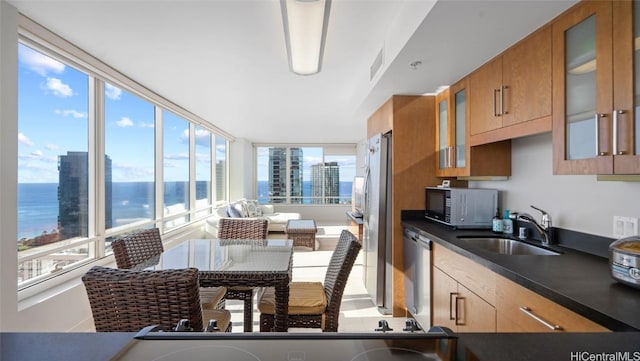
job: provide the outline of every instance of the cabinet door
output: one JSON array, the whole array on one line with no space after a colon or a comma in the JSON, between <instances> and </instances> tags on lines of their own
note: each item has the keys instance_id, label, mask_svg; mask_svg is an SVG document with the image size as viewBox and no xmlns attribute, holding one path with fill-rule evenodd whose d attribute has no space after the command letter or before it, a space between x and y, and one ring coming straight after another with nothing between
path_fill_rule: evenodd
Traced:
<instances>
[{"instance_id":1,"label":"cabinet door","mask_svg":"<svg viewBox=\"0 0 640 361\"><path fill-rule=\"evenodd\" d=\"M496 309L477 295L462 285L458 283L458 295L454 298L455 322L458 332L496 332Z\"/></svg>"},{"instance_id":2,"label":"cabinet door","mask_svg":"<svg viewBox=\"0 0 640 361\"><path fill-rule=\"evenodd\" d=\"M613 173L612 142L612 55L612 3L607 1L580 2L572 11L565 14L552 24L553 58L553 138L554 174L609 174Z\"/></svg>"},{"instance_id":3,"label":"cabinet door","mask_svg":"<svg viewBox=\"0 0 640 361\"><path fill-rule=\"evenodd\" d=\"M640 37L640 1L613 1L613 12L614 25L613 34L613 70L614 84L613 93L614 97L613 104L613 138L614 174L640 174L640 123L635 112L636 107L640 104L640 41L636 40Z\"/></svg>"},{"instance_id":4,"label":"cabinet door","mask_svg":"<svg viewBox=\"0 0 640 361\"><path fill-rule=\"evenodd\" d=\"M436 95L436 133L437 175L442 176L446 175L446 170L452 167L451 138L450 136L451 130L449 91L448 89Z\"/></svg>"},{"instance_id":5,"label":"cabinet door","mask_svg":"<svg viewBox=\"0 0 640 361\"><path fill-rule=\"evenodd\" d=\"M497 129L502 127L501 107L502 89L502 57L500 56L487 63L470 74L469 79L469 92L468 97L471 117L470 120L470 134L474 135Z\"/></svg>"},{"instance_id":6,"label":"cabinet door","mask_svg":"<svg viewBox=\"0 0 640 361\"><path fill-rule=\"evenodd\" d=\"M504 127L531 120L551 116L552 76L551 65L552 61L551 50L551 27L547 25L503 54L502 74L503 88L503 113L502 126Z\"/></svg>"},{"instance_id":7,"label":"cabinet door","mask_svg":"<svg viewBox=\"0 0 640 361\"><path fill-rule=\"evenodd\" d=\"M433 311L432 309L433 326L442 326L447 327L454 331L457 331L457 327L455 323L455 303L455 298L458 294L458 285L455 280L436 267L432 267L433 288L432 303Z\"/></svg>"}]
</instances>

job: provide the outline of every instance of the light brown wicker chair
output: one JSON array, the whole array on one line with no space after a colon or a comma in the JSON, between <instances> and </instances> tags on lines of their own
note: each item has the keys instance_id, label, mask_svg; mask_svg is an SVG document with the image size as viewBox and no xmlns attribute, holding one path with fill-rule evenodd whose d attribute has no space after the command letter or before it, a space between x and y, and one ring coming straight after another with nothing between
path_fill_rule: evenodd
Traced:
<instances>
[{"instance_id":1,"label":"light brown wicker chair","mask_svg":"<svg viewBox=\"0 0 640 361\"><path fill-rule=\"evenodd\" d=\"M265 243L268 235L268 220L261 218L220 218L218 226L218 238L226 240L255 240L259 242ZM244 301L244 332L252 332L253 328L253 288L249 287L228 287L225 298L240 300Z\"/></svg>"},{"instance_id":2,"label":"light brown wicker chair","mask_svg":"<svg viewBox=\"0 0 640 361\"><path fill-rule=\"evenodd\" d=\"M202 331L210 319L215 319L220 330L231 332L230 314L228 310L203 310L200 303L198 270L194 268L152 271L138 271L94 266L82 277L91 307L95 326L97 332L134 332L151 325L158 325L162 331L171 331L181 319L188 319L191 327L196 331Z\"/></svg>"},{"instance_id":3,"label":"light brown wicker chair","mask_svg":"<svg viewBox=\"0 0 640 361\"><path fill-rule=\"evenodd\" d=\"M357 237L347 230L343 230L331 258L325 277L324 283L318 282L291 282L290 287L288 322L288 327L309 328L321 328L323 332L337 332L341 301L347 281L361 247ZM258 309L260 313L260 332L270 332L274 325L275 294L273 288L267 288L258 301Z\"/></svg>"},{"instance_id":4,"label":"light brown wicker chair","mask_svg":"<svg viewBox=\"0 0 640 361\"><path fill-rule=\"evenodd\" d=\"M111 246L116 260L117 268L129 269L148 260L161 254L164 250L161 236L158 228L151 228L121 237L112 241ZM207 288L201 288L200 293L203 308L210 309L224 309L224 299L226 292L226 287L209 287Z\"/></svg>"}]
</instances>

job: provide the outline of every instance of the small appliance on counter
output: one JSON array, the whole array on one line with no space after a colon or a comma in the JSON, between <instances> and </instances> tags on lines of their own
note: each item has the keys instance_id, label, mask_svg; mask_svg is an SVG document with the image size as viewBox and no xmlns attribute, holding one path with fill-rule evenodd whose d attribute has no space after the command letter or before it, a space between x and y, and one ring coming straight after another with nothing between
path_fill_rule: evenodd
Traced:
<instances>
[{"instance_id":1,"label":"small appliance on counter","mask_svg":"<svg viewBox=\"0 0 640 361\"><path fill-rule=\"evenodd\" d=\"M609 249L609 261L611 269L611 274L613 278L622 283L636 288L640 288L640 236L632 236L630 237L622 238L610 244Z\"/></svg>"},{"instance_id":2,"label":"small appliance on counter","mask_svg":"<svg viewBox=\"0 0 640 361\"><path fill-rule=\"evenodd\" d=\"M448 225L455 228L483 229L484 228L491 229L498 202L498 191L494 189L466 188L425 187L425 218L431 220Z\"/></svg>"}]
</instances>

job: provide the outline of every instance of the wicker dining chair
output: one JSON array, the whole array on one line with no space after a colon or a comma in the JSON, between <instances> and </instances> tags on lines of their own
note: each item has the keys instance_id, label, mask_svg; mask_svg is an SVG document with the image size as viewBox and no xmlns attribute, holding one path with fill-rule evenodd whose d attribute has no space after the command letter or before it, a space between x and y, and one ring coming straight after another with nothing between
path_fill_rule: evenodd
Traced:
<instances>
[{"instance_id":1,"label":"wicker dining chair","mask_svg":"<svg viewBox=\"0 0 640 361\"><path fill-rule=\"evenodd\" d=\"M111 245L116 261L117 267L123 269L130 269L135 266L143 263L154 257L161 255L164 250L161 236L158 228L151 228L121 237L112 241ZM210 309L224 309L225 302L226 287L208 287L200 289L200 295L203 308Z\"/></svg>"},{"instance_id":2,"label":"wicker dining chair","mask_svg":"<svg viewBox=\"0 0 640 361\"><path fill-rule=\"evenodd\" d=\"M216 320L219 330L231 332L231 313L227 310L203 309L200 303L198 272L196 268L154 271L150 270L137 271L94 266L82 277L87 293L93 316L96 332L133 332L152 325L158 325L160 330L167 331L173 330L181 319L187 319L194 331L203 331L209 320Z\"/></svg>"},{"instance_id":3,"label":"wicker dining chair","mask_svg":"<svg viewBox=\"0 0 640 361\"><path fill-rule=\"evenodd\" d=\"M324 282L291 282L288 310L288 327L307 328L321 328L323 332L337 332L338 328L339 315L342 298L347 281L361 247L357 237L347 230L343 230L331 258L325 277ZM275 292L273 288L267 288L258 301L258 309L260 313L260 332L270 332L274 328Z\"/></svg>"},{"instance_id":4,"label":"wicker dining chair","mask_svg":"<svg viewBox=\"0 0 640 361\"><path fill-rule=\"evenodd\" d=\"M265 243L268 235L268 228L269 220L262 218L228 218L220 218L218 226L218 238L226 240L256 240L254 241ZM253 328L253 288L249 287L227 287L226 299L244 300L244 332L252 332Z\"/></svg>"}]
</instances>

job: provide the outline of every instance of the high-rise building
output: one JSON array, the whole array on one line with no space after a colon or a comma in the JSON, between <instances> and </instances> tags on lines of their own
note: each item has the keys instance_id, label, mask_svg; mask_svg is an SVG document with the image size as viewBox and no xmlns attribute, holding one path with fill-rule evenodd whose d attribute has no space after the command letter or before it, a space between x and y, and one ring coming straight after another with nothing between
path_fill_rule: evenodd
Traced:
<instances>
[{"instance_id":1,"label":"high-rise building","mask_svg":"<svg viewBox=\"0 0 640 361\"><path fill-rule=\"evenodd\" d=\"M290 172L287 174L287 148L269 148L269 165L268 169L269 191L269 195L270 203L285 203L287 200L287 184L289 184L290 203L302 203L303 191L303 150L300 148L290 148Z\"/></svg>"},{"instance_id":2,"label":"high-rise building","mask_svg":"<svg viewBox=\"0 0 640 361\"><path fill-rule=\"evenodd\" d=\"M340 188L339 166L337 162L326 162L312 165L311 183L312 203L317 204L339 204Z\"/></svg>"},{"instance_id":3,"label":"high-rise building","mask_svg":"<svg viewBox=\"0 0 640 361\"><path fill-rule=\"evenodd\" d=\"M67 152L67 154L59 156L58 167L59 174L58 197L59 208L58 219L58 223L60 235L60 239L66 239L80 236L85 237L89 236L88 227L88 209L89 205L88 200L89 195L88 190L88 152ZM105 161L105 224L106 228L112 228L112 166L110 157L106 156Z\"/></svg>"}]
</instances>

